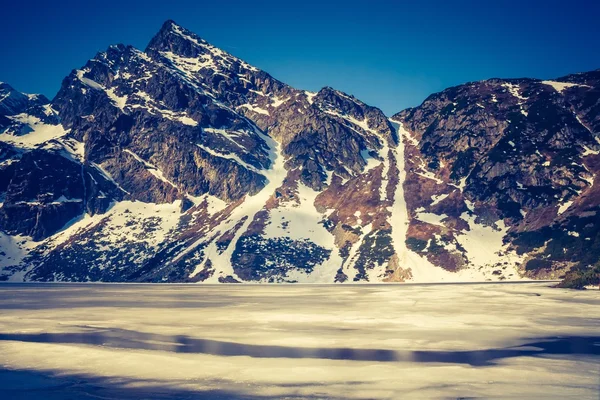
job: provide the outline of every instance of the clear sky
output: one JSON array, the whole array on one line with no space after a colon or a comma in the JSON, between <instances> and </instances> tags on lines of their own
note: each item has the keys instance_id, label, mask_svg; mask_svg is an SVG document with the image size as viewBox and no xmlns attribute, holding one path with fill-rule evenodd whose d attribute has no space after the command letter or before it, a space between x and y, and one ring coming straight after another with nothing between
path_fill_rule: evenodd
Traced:
<instances>
[{"instance_id":1,"label":"clear sky","mask_svg":"<svg viewBox=\"0 0 600 400\"><path fill-rule=\"evenodd\" d=\"M298 88L315 91L324 86L331 86L349 93L389 114L420 104L429 94L460 83L494 77L531 77L548 78L600 68L600 0L561 0L501 0L361 1L213 0L75 1L69 0L35 1L4 1L0 9L0 79L25 92L43 93L52 99L65 75L111 44L124 43L143 49L165 20L172 19L217 46L268 72L277 78Z\"/></svg>"}]
</instances>

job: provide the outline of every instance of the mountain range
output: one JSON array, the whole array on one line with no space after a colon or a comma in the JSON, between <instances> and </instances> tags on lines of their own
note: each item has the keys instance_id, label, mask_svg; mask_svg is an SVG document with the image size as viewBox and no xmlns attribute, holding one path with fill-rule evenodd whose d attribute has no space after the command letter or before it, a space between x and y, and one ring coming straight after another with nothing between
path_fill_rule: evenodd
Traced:
<instances>
[{"instance_id":1,"label":"mountain range","mask_svg":"<svg viewBox=\"0 0 600 400\"><path fill-rule=\"evenodd\" d=\"M584 272L600 260L600 187L593 182L600 171L600 69L550 80L530 79L492 79L456 86L430 96L420 105L390 116L350 95L326 86L317 93L296 89L216 47L172 21L166 21L144 51L126 45L113 45L67 76L52 101L41 95L22 94L6 83L0 83L0 281L207 282L298 282L323 283L366 282L436 282L564 278L565 274Z\"/></svg>"}]
</instances>

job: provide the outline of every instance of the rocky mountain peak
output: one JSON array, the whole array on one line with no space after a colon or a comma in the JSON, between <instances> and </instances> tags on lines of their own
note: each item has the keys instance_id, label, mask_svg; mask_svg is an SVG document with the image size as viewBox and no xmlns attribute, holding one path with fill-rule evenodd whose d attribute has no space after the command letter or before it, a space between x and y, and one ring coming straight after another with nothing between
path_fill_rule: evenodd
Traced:
<instances>
[{"instance_id":1,"label":"rocky mountain peak","mask_svg":"<svg viewBox=\"0 0 600 400\"><path fill-rule=\"evenodd\" d=\"M257 73L258 69L207 42L196 34L179 25L171 20L169 20L164 23L159 31L151 40L145 50L147 54L156 59L166 58L176 66L180 67L184 66L188 68L195 69L197 73L199 68L208 67L221 70L226 69L239 74L240 67Z\"/></svg>"},{"instance_id":2,"label":"rocky mountain peak","mask_svg":"<svg viewBox=\"0 0 600 400\"><path fill-rule=\"evenodd\" d=\"M209 46L208 43L196 35L171 20L167 20L162 26L156 35L150 41L145 51L150 54L157 52L171 52L180 56L190 58L195 58L206 53L206 48Z\"/></svg>"},{"instance_id":3,"label":"rocky mountain peak","mask_svg":"<svg viewBox=\"0 0 600 400\"><path fill-rule=\"evenodd\" d=\"M13 115L21 113L32 107L50 103L49 101L44 95L38 94L25 94L16 90L10 85L0 81L0 115Z\"/></svg>"},{"instance_id":4,"label":"rocky mountain peak","mask_svg":"<svg viewBox=\"0 0 600 400\"><path fill-rule=\"evenodd\" d=\"M593 263L598 245L599 186L594 184L600 169L600 70L544 81L537 79L494 79L460 85L429 96L420 106L400 112L389 119L379 110L340 90L325 86L317 93L296 89L211 44L172 21L166 21L144 51L120 43L109 47L66 76L54 100L19 93L6 84L0 85L0 250L8 256L0 259L1 278L18 280L231 282L248 281L273 282L430 281L514 279L520 276L555 277L568 269Z\"/></svg>"}]
</instances>

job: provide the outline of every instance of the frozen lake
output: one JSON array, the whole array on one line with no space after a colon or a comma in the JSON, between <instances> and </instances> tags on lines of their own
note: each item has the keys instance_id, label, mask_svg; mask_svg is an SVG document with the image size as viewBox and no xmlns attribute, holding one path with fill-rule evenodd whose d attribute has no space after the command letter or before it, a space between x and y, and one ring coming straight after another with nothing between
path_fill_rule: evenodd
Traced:
<instances>
[{"instance_id":1,"label":"frozen lake","mask_svg":"<svg viewBox=\"0 0 600 400\"><path fill-rule=\"evenodd\" d=\"M126 398L243 399L322 398L345 399L427 398L598 399L600 395L600 292L553 289L542 283L511 284L399 285L215 285L45 284L0 284L0 399Z\"/></svg>"}]
</instances>

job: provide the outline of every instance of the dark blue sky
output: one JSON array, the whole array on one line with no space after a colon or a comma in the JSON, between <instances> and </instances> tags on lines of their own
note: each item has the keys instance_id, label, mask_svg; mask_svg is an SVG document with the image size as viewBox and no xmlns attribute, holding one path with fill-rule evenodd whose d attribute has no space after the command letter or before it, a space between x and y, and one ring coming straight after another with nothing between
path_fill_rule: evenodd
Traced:
<instances>
[{"instance_id":1,"label":"dark blue sky","mask_svg":"<svg viewBox=\"0 0 600 400\"><path fill-rule=\"evenodd\" d=\"M460 83L494 77L533 77L548 78L600 68L600 1L596 0L446 1L316 1L312 0L292 1L225 1L221 0L171 1L28 1L3 2L0 15L0 78L24 92L41 92L53 98L64 76L110 44L125 43L143 49L165 20L172 19L214 44L298 88L316 90L327 85L348 92L390 114L421 103L429 94Z\"/></svg>"}]
</instances>

